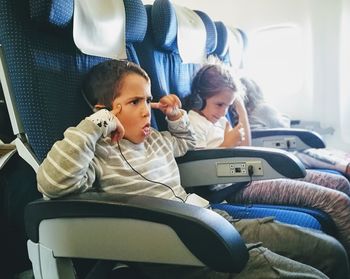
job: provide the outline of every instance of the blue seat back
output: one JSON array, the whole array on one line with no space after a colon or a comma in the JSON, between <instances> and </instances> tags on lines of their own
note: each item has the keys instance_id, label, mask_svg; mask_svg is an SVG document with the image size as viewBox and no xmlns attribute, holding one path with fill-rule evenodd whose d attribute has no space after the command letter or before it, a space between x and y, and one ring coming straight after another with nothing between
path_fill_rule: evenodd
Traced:
<instances>
[{"instance_id":1,"label":"blue seat back","mask_svg":"<svg viewBox=\"0 0 350 279\"><path fill-rule=\"evenodd\" d=\"M223 22L219 21L214 22L217 32L218 41L217 46L213 53L223 62L230 65L234 68L238 70L244 68L244 61L245 51L247 47L248 40L246 35L240 28L229 29Z\"/></svg>"},{"instance_id":2,"label":"blue seat back","mask_svg":"<svg viewBox=\"0 0 350 279\"><path fill-rule=\"evenodd\" d=\"M186 97L190 92L191 80L194 75L201 65L197 63L183 63L178 48L177 37L177 20L173 4L167 0L156 0L152 6L147 4L146 8L148 17L148 24L146 36L143 42L134 44L140 64L144 68L151 78L152 93L155 100L159 100L163 96L172 93L177 95L182 99ZM216 29L212 20L204 12L195 11L204 23L205 29L207 35L206 40L206 54L208 55L213 52L216 47ZM164 119L164 116L155 111L155 116L157 119L158 129L163 130L167 129L167 125Z\"/></svg>"},{"instance_id":3,"label":"blue seat back","mask_svg":"<svg viewBox=\"0 0 350 279\"><path fill-rule=\"evenodd\" d=\"M16 105L22 121L24 132L39 161L43 159L55 141L61 138L65 129L70 126L75 125L85 116L91 112L89 108L84 101L80 89L83 75L94 65L107 58L98 57L84 54L74 45L72 28L73 12L73 0L31 0L27 1L17 0L7 0L0 3L0 42L2 46L8 70L10 85L15 98ZM128 60L138 63L132 44L143 39L147 24L147 16L141 0L124 0L126 16L126 39Z\"/></svg>"}]
</instances>

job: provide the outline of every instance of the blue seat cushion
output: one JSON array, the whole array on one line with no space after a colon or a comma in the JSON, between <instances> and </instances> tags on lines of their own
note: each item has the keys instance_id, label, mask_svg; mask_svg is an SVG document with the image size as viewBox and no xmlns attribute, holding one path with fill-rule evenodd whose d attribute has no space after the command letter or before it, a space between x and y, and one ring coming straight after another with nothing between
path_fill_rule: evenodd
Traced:
<instances>
[{"instance_id":1,"label":"blue seat cushion","mask_svg":"<svg viewBox=\"0 0 350 279\"><path fill-rule=\"evenodd\" d=\"M308 228L319 230L336 237L337 235L337 231L334 222L327 214L320 210L290 206L278 205L256 204L251 205L239 204L233 204L221 203L219 204L212 204L212 208L223 210L227 211L234 219L245 219L260 218L268 216L273 216L278 221L289 224L297 225Z\"/></svg>"}]
</instances>

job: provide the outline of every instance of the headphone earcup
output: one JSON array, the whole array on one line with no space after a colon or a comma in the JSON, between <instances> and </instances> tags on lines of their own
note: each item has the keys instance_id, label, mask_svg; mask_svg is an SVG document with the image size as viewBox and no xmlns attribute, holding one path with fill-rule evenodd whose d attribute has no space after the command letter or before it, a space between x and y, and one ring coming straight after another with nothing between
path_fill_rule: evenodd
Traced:
<instances>
[{"instance_id":1,"label":"headphone earcup","mask_svg":"<svg viewBox=\"0 0 350 279\"><path fill-rule=\"evenodd\" d=\"M192 99L191 106L192 109L197 110L201 110L203 109L205 105L203 100L200 96L199 94L195 94Z\"/></svg>"}]
</instances>

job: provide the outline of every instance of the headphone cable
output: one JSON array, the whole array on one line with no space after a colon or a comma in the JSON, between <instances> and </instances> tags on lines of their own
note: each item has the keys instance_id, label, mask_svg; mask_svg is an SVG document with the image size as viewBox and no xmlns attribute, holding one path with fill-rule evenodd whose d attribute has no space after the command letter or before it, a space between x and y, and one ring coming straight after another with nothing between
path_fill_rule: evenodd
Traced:
<instances>
[{"instance_id":1,"label":"headphone cable","mask_svg":"<svg viewBox=\"0 0 350 279\"><path fill-rule=\"evenodd\" d=\"M187 201L182 198L176 195L173 189L168 185L164 183L156 181L149 179L135 169L128 161L124 155L122 151L120 146L119 141L117 142L118 148L119 150L121 155L124 160L132 170L144 179L149 182L161 185L166 187L171 190L175 198L176 198L182 201L181 202L185 203Z\"/></svg>"}]
</instances>

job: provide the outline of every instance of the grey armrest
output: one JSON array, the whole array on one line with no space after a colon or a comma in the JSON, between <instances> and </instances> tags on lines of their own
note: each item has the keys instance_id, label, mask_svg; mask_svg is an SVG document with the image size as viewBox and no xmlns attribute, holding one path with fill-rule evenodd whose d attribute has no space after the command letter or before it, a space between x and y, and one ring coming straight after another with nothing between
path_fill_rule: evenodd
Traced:
<instances>
[{"instance_id":1,"label":"grey armrest","mask_svg":"<svg viewBox=\"0 0 350 279\"><path fill-rule=\"evenodd\" d=\"M299 178L304 177L306 173L303 165L297 157L290 153L285 151L273 148L253 147L239 147L230 149L225 148L209 149L201 149L187 152L185 156L176 159L180 170L181 182L184 187L208 186L210 185L232 183L243 182L247 182L251 180L260 180L280 178Z\"/></svg>"},{"instance_id":2,"label":"grey armrest","mask_svg":"<svg viewBox=\"0 0 350 279\"><path fill-rule=\"evenodd\" d=\"M323 148L326 146L324 141L320 135L315 132L303 129L263 129L259 130L252 130L252 145L257 146L282 149L290 151L300 151L309 148Z\"/></svg>"},{"instance_id":3,"label":"grey armrest","mask_svg":"<svg viewBox=\"0 0 350 279\"><path fill-rule=\"evenodd\" d=\"M244 266L248 258L248 253L245 245L239 234L227 220L210 210L174 201L144 196L98 193L86 193L55 200L38 200L31 203L26 207L25 215L26 229L30 242L41 245L37 249L49 249L54 257L70 258L74 257L157 263L202 266L208 266L218 271L233 272L239 272Z\"/></svg>"},{"instance_id":4,"label":"grey armrest","mask_svg":"<svg viewBox=\"0 0 350 279\"><path fill-rule=\"evenodd\" d=\"M332 127L331 126L327 127L322 127L320 122L319 121L315 121L297 120L291 120L291 128L294 128L303 129L315 132L321 135L334 134L335 129Z\"/></svg>"}]
</instances>

